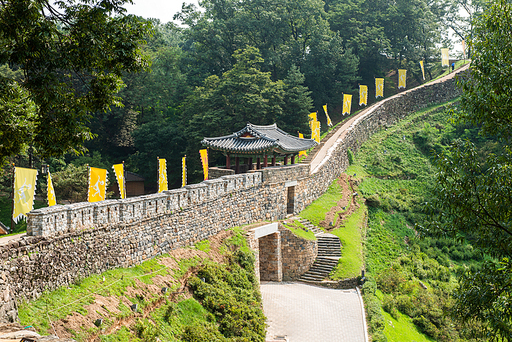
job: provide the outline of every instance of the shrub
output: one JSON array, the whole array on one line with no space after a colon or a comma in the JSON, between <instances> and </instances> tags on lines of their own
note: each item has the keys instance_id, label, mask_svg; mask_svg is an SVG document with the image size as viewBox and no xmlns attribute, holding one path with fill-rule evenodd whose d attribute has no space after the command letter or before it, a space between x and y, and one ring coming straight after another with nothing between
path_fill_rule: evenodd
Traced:
<instances>
[{"instance_id":1,"label":"shrub","mask_svg":"<svg viewBox=\"0 0 512 342\"><path fill-rule=\"evenodd\" d=\"M354 156L353 152L349 149L347 149L347 153L349 164L350 165L352 165L353 164L355 159Z\"/></svg>"},{"instance_id":2,"label":"shrub","mask_svg":"<svg viewBox=\"0 0 512 342\"><path fill-rule=\"evenodd\" d=\"M250 251L244 252L238 251L233 254L229 265L222 265L211 262L205 264L198 271L198 276L189 279L188 285L193 291L194 297L202 303L203 307L214 315L219 326L218 330L224 337L250 341L263 341L265 337L265 319L261 306L261 298L253 274L253 265L254 257ZM192 336L192 332L187 332L188 336Z\"/></svg>"},{"instance_id":3,"label":"shrub","mask_svg":"<svg viewBox=\"0 0 512 342\"><path fill-rule=\"evenodd\" d=\"M185 327L181 337L182 337L183 341L190 342L201 342L205 341L218 342L223 342L227 339L220 333L215 325L210 323L210 324L207 323L205 324L187 326Z\"/></svg>"}]
</instances>

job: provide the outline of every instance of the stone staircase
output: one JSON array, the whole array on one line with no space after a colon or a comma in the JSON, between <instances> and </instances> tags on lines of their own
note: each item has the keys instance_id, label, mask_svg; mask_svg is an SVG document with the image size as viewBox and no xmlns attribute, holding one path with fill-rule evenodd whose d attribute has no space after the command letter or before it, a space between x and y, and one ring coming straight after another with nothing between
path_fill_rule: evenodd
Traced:
<instances>
[{"instance_id":1,"label":"stone staircase","mask_svg":"<svg viewBox=\"0 0 512 342\"><path fill-rule=\"evenodd\" d=\"M318 253L314 263L308 271L299 278L300 281L309 282L320 282L326 278L337 264L339 259L341 256L341 244L339 238L333 234L325 233L317 227L312 224L308 221L303 219L298 220L308 229L314 232L318 242Z\"/></svg>"},{"instance_id":2,"label":"stone staircase","mask_svg":"<svg viewBox=\"0 0 512 342\"><path fill-rule=\"evenodd\" d=\"M308 230L309 230L313 231L315 235L317 235L323 233L323 230L322 230L308 221L308 220L300 218L297 218L297 222L298 221Z\"/></svg>"}]
</instances>

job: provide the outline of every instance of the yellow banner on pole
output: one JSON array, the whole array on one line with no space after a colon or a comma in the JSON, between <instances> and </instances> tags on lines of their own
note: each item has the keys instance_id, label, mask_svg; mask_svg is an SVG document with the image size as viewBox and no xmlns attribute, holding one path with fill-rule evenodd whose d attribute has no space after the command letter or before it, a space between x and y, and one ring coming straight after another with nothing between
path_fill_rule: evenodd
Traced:
<instances>
[{"instance_id":1,"label":"yellow banner on pole","mask_svg":"<svg viewBox=\"0 0 512 342\"><path fill-rule=\"evenodd\" d=\"M380 97L384 97L384 78L375 78L376 94L376 98Z\"/></svg>"},{"instance_id":2,"label":"yellow banner on pole","mask_svg":"<svg viewBox=\"0 0 512 342\"><path fill-rule=\"evenodd\" d=\"M299 158L305 156L307 156L307 154L305 150L303 151L299 151ZM304 139L304 137L302 133L298 133L300 139Z\"/></svg>"},{"instance_id":3,"label":"yellow banner on pole","mask_svg":"<svg viewBox=\"0 0 512 342\"><path fill-rule=\"evenodd\" d=\"M51 175L49 170L48 169L47 186L47 196L48 206L51 206L56 205L56 197L52 181Z\"/></svg>"},{"instance_id":4,"label":"yellow banner on pole","mask_svg":"<svg viewBox=\"0 0 512 342\"><path fill-rule=\"evenodd\" d=\"M351 103L352 95L348 94L344 94L343 97L343 108L342 113L343 115L346 114L350 115L351 111Z\"/></svg>"},{"instance_id":5,"label":"yellow banner on pole","mask_svg":"<svg viewBox=\"0 0 512 342\"><path fill-rule=\"evenodd\" d=\"M317 143L320 143L321 135L321 125L319 121L316 121L315 124L315 135Z\"/></svg>"},{"instance_id":6,"label":"yellow banner on pole","mask_svg":"<svg viewBox=\"0 0 512 342\"><path fill-rule=\"evenodd\" d=\"M158 193L169 190L168 189L167 173L166 164L166 159L160 158L158 159L159 163L159 170L158 189Z\"/></svg>"},{"instance_id":7,"label":"yellow banner on pole","mask_svg":"<svg viewBox=\"0 0 512 342\"><path fill-rule=\"evenodd\" d=\"M421 68L423 79L424 81L425 79L425 75L424 66L424 62L423 60L419 62Z\"/></svg>"},{"instance_id":8,"label":"yellow banner on pole","mask_svg":"<svg viewBox=\"0 0 512 342\"><path fill-rule=\"evenodd\" d=\"M26 214L32 210L34 202L36 184L38 171L33 169L15 167L14 184L14 204L13 219L16 224L19 220L24 217L26 218Z\"/></svg>"},{"instance_id":9,"label":"yellow banner on pole","mask_svg":"<svg viewBox=\"0 0 512 342\"><path fill-rule=\"evenodd\" d=\"M406 88L406 74L407 70L403 69L399 69L398 71L399 75L399 81L398 88Z\"/></svg>"},{"instance_id":10,"label":"yellow banner on pole","mask_svg":"<svg viewBox=\"0 0 512 342\"><path fill-rule=\"evenodd\" d=\"M449 65L449 49L447 48L443 48L442 50L441 48L442 62L442 67L448 67Z\"/></svg>"},{"instance_id":11,"label":"yellow banner on pole","mask_svg":"<svg viewBox=\"0 0 512 342\"><path fill-rule=\"evenodd\" d=\"M365 105L366 107L367 103L368 87L365 85L360 85L359 94L359 105Z\"/></svg>"},{"instance_id":12,"label":"yellow banner on pole","mask_svg":"<svg viewBox=\"0 0 512 342\"><path fill-rule=\"evenodd\" d=\"M98 168L89 167L89 174L88 197L88 202L97 202L105 200L107 179L107 170Z\"/></svg>"},{"instance_id":13,"label":"yellow banner on pole","mask_svg":"<svg viewBox=\"0 0 512 342\"><path fill-rule=\"evenodd\" d=\"M125 181L124 170L124 164L114 164L113 167L116 178L118 184L120 196L121 199L125 199L126 197Z\"/></svg>"},{"instance_id":14,"label":"yellow banner on pole","mask_svg":"<svg viewBox=\"0 0 512 342\"><path fill-rule=\"evenodd\" d=\"M187 182L187 178L186 161L186 156L184 157L182 157L182 187L186 186Z\"/></svg>"},{"instance_id":15,"label":"yellow banner on pole","mask_svg":"<svg viewBox=\"0 0 512 342\"><path fill-rule=\"evenodd\" d=\"M208 180L208 153L207 149L202 149L198 152L200 152L200 155L202 163L203 168L204 180Z\"/></svg>"},{"instance_id":16,"label":"yellow banner on pole","mask_svg":"<svg viewBox=\"0 0 512 342\"><path fill-rule=\"evenodd\" d=\"M309 114L310 122L313 121L317 121L317 112L314 112Z\"/></svg>"},{"instance_id":17,"label":"yellow banner on pole","mask_svg":"<svg viewBox=\"0 0 512 342\"><path fill-rule=\"evenodd\" d=\"M327 105L326 103L324 106L323 104L323 108L326 115L327 120L327 124L329 127L333 126L332 122L329 115L328 116Z\"/></svg>"}]
</instances>

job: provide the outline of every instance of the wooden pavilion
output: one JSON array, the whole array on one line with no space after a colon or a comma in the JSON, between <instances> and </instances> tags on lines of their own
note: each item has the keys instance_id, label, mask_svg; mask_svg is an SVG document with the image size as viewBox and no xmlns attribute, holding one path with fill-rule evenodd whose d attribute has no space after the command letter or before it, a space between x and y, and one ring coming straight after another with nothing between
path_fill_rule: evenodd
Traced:
<instances>
[{"instance_id":1,"label":"wooden pavilion","mask_svg":"<svg viewBox=\"0 0 512 342\"><path fill-rule=\"evenodd\" d=\"M234 169L236 174L243 172L241 166L246 165L243 169L251 170L254 169L253 161L256 161L256 169L260 169L263 167L276 166L276 157L284 157L284 164L287 165L290 158L291 164L295 164L295 159L300 151L307 150L317 145L317 141L310 139L302 139L291 135L278 128L276 124L265 126L254 125L249 122L244 128L239 131L227 136L208 138L204 138L201 143L206 146L212 149L221 151L226 157L226 169ZM234 166L232 166L232 161L234 157Z\"/></svg>"}]
</instances>

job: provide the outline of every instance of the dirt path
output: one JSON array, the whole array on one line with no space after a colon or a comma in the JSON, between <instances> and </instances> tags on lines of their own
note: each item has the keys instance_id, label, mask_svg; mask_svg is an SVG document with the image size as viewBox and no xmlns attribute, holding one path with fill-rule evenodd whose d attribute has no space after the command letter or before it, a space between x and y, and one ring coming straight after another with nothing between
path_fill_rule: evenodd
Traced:
<instances>
[{"instance_id":1,"label":"dirt path","mask_svg":"<svg viewBox=\"0 0 512 342\"><path fill-rule=\"evenodd\" d=\"M342 226L346 218L356 211L360 206L356 199L355 190L355 180L349 175L343 173L338 180L338 184L340 185L342 197L340 201L326 213L325 219L318 224L327 230L335 229ZM334 221L336 216L337 216L335 224Z\"/></svg>"}]
</instances>

